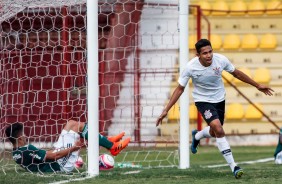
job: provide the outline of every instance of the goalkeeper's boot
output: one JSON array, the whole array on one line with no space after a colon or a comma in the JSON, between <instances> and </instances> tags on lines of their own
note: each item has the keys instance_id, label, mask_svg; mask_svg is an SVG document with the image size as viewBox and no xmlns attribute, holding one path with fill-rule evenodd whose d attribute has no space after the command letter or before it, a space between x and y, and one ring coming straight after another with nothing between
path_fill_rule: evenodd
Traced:
<instances>
[{"instance_id":1,"label":"goalkeeper's boot","mask_svg":"<svg viewBox=\"0 0 282 184\"><path fill-rule=\"evenodd\" d=\"M125 132L123 132L115 136L110 136L106 138L111 142L116 143L114 142L119 142L125 134Z\"/></svg>"},{"instance_id":2,"label":"goalkeeper's boot","mask_svg":"<svg viewBox=\"0 0 282 184\"><path fill-rule=\"evenodd\" d=\"M243 174L244 172L242 171L244 170L239 167L239 166L235 166L234 169L233 173L236 179L240 178Z\"/></svg>"},{"instance_id":3,"label":"goalkeeper's boot","mask_svg":"<svg viewBox=\"0 0 282 184\"><path fill-rule=\"evenodd\" d=\"M127 147L130 141L130 138L126 138L126 139L119 142L117 142L113 143L113 145L111 149L110 148L110 153L114 156L118 155L123 149Z\"/></svg>"},{"instance_id":4,"label":"goalkeeper's boot","mask_svg":"<svg viewBox=\"0 0 282 184\"><path fill-rule=\"evenodd\" d=\"M198 129L197 131L196 129L192 131L192 137L191 152L194 154L198 153L197 152L197 148L200 142L199 140L196 140L195 136L198 131Z\"/></svg>"}]
</instances>

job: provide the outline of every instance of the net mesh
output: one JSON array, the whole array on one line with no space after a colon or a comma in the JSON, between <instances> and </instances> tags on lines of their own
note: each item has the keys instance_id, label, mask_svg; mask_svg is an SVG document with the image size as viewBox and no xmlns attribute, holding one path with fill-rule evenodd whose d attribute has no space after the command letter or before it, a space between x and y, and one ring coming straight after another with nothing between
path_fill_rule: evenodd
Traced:
<instances>
[{"instance_id":1,"label":"net mesh","mask_svg":"<svg viewBox=\"0 0 282 184\"><path fill-rule=\"evenodd\" d=\"M53 146L66 122L71 119L79 121L86 121L86 96L79 93L86 85L86 7L85 3L76 1L4 1L1 11L1 26L0 30L1 40L1 78L0 82L1 88L1 146L1 166L5 171L9 166L14 167L14 162L11 158L11 146L7 138L5 140L4 130L8 125L17 122L24 124L24 132L28 139L28 143L35 145L38 148L49 148Z\"/></svg>"},{"instance_id":2,"label":"net mesh","mask_svg":"<svg viewBox=\"0 0 282 184\"><path fill-rule=\"evenodd\" d=\"M0 91L1 99L0 106L1 118L0 122L1 144L0 149L2 170L7 171L8 167L15 168L11 155L11 146L4 134L5 126L17 122L24 124L24 130L29 142L40 148L52 147L66 122L71 119L83 122L87 122L86 97L87 76L86 61L86 2L73 0L42 0L38 1L30 0L4 0L0 8L0 33L1 37L0 52L1 59L0 68ZM141 164L145 167L157 167L176 166L178 161L178 155L175 147L178 143L178 130L171 129L173 123L178 123L179 117L165 119L161 128L156 128L155 123L170 95L173 82L178 73L178 1L145 1L123 0L115 1L99 0L98 13L99 29L99 122L100 132L105 135L114 135L123 131L132 139L130 146L115 158L117 163L127 162ZM178 109L173 107L172 112L177 114Z\"/></svg>"}]
</instances>

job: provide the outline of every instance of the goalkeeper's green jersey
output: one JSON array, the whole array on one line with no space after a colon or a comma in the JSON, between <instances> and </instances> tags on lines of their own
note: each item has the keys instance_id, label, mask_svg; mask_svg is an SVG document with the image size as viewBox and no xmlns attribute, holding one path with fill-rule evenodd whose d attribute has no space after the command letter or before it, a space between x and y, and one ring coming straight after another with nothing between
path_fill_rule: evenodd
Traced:
<instances>
[{"instance_id":1,"label":"goalkeeper's green jersey","mask_svg":"<svg viewBox=\"0 0 282 184\"><path fill-rule=\"evenodd\" d=\"M12 153L14 161L26 170L32 172L54 172L61 171L60 166L56 161L46 160L45 161L46 152L45 150L39 149L32 145L28 145L14 149Z\"/></svg>"}]
</instances>

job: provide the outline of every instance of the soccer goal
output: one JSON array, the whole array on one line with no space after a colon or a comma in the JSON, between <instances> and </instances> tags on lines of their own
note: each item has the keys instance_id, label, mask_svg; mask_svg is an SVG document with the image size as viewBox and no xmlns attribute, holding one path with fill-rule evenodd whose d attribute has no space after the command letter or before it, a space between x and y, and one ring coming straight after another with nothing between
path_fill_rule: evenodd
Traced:
<instances>
[{"instance_id":1,"label":"soccer goal","mask_svg":"<svg viewBox=\"0 0 282 184\"><path fill-rule=\"evenodd\" d=\"M181 23L186 21L185 25L188 31L188 17L194 22L189 27L189 31L196 35L199 28L193 25L196 21L194 14L188 15L188 2L181 8L177 0L149 0L145 1L125 0L98 0L98 50L87 50L87 19L91 20L87 15L87 7L86 0L3 0L0 6L0 55L1 59L0 68L0 109L1 113L0 130L0 167L3 172L20 171L20 167L16 166L11 156L12 147L5 136L4 130L7 125L17 122L22 123L29 142L40 148L50 148L57 139L65 123L71 119L84 122L88 122L87 105L92 101L87 101L87 84L89 80L87 72L87 52L98 52L99 70L98 74L99 94L99 123L99 132L104 135L109 136L125 131L125 137L131 137L131 143L122 153L115 157L116 168L124 163L146 167L178 167L181 152L179 127L181 123L178 106L174 107L171 112L160 127L156 127L155 122L157 118L161 113L174 87L179 73L179 68L189 59L189 51L188 47L180 49L180 44L188 45L188 32L182 32ZM180 101L187 109L181 107L184 124L188 124L188 101L189 97L187 92ZM182 154L189 154L188 145L188 126L180 129L186 136L182 142L186 148ZM88 159L87 152L82 152L83 158ZM100 153L107 151L102 149Z\"/></svg>"}]
</instances>

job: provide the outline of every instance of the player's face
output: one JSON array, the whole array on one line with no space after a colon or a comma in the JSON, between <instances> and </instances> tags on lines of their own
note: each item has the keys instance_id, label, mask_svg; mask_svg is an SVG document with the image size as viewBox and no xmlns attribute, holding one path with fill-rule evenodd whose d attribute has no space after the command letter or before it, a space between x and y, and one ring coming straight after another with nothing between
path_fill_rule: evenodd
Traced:
<instances>
[{"instance_id":1,"label":"player's face","mask_svg":"<svg viewBox=\"0 0 282 184\"><path fill-rule=\"evenodd\" d=\"M206 47L202 47L200 53L197 53L197 55L199 58L200 63L204 66L207 67L211 65L212 63L213 54L213 50L212 50L211 46L204 46Z\"/></svg>"},{"instance_id":2,"label":"player's face","mask_svg":"<svg viewBox=\"0 0 282 184\"><path fill-rule=\"evenodd\" d=\"M25 134L24 133L23 131L22 134L18 139L20 139L23 144L25 145L27 143L27 139Z\"/></svg>"}]
</instances>

